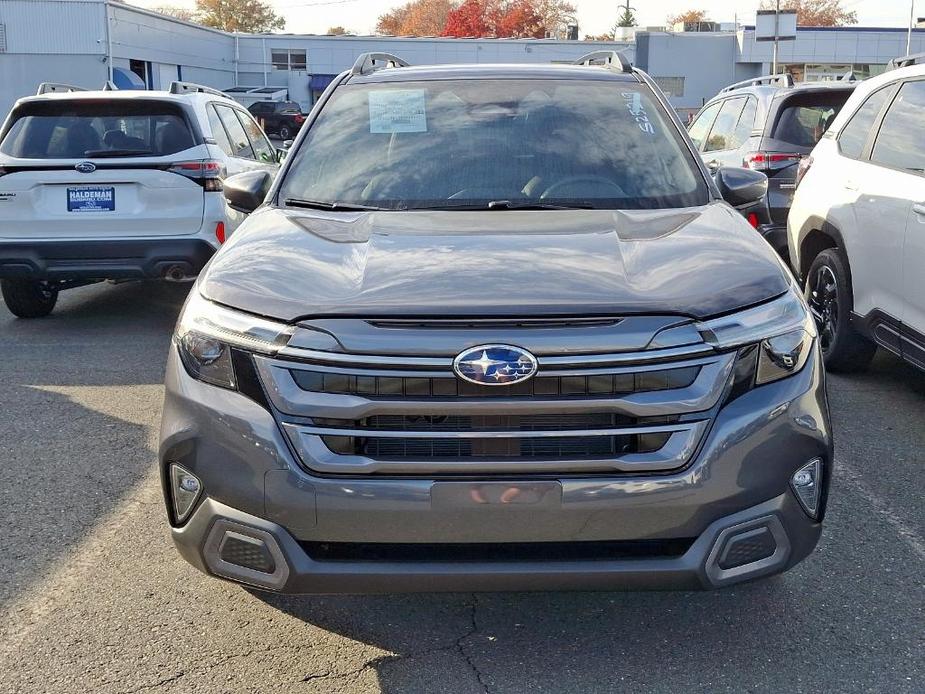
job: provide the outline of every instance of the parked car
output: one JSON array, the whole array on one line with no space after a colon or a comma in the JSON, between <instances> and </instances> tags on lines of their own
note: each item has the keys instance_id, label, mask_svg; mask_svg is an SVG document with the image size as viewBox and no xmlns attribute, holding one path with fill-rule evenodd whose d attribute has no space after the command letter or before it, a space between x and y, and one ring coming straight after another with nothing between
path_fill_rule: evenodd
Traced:
<instances>
[{"instance_id":1,"label":"parked car","mask_svg":"<svg viewBox=\"0 0 925 694\"><path fill-rule=\"evenodd\" d=\"M42 84L37 95L18 100L0 130L0 287L9 311L22 318L45 316L53 310L59 291L95 281L149 278L183 279L195 275L245 216L227 205L222 194L223 177L246 171L259 171L271 176L278 168L277 153L253 118L232 100L209 88L175 81L167 91L85 91L66 85Z\"/></svg>"},{"instance_id":2,"label":"parked car","mask_svg":"<svg viewBox=\"0 0 925 694\"><path fill-rule=\"evenodd\" d=\"M784 571L810 554L819 537L832 461L832 439L814 323L787 267L734 208L763 198L767 177L745 168L719 168L711 179L672 108L650 77L615 53L596 52L571 65L476 65L411 67L398 58L368 53L337 79L295 143L275 183L262 171L227 179L224 193L233 206L254 212L200 276L181 314L168 361L159 457L172 534L183 557L210 574L264 589L297 592L616 588L713 588Z\"/></svg>"},{"instance_id":3,"label":"parked car","mask_svg":"<svg viewBox=\"0 0 925 694\"><path fill-rule=\"evenodd\" d=\"M259 101L248 107L251 113L263 126L267 133L276 135L284 141L292 139L299 131L305 120L298 103L290 101L280 102Z\"/></svg>"},{"instance_id":4,"label":"parked car","mask_svg":"<svg viewBox=\"0 0 925 694\"><path fill-rule=\"evenodd\" d=\"M767 76L746 80L727 87L705 105L689 127L690 135L708 166L744 166L764 173L769 177L768 210L755 210L748 220L784 258L789 260L786 229L787 217L792 199L799 160L811 151L853 91L858 82L845 79L837 81L794 83L790 74Z\"/></svg>"},{"instance_id":5,"label":"parked car","mask_svg":"<svg viewBox=\"0 0 925 694\"><path fill-rule=\"evenodd\" d=\"M925 368L925 117L925 54L895 61L902 67L862 82L826 134L801 167L801 177L789 219L789 243L795 271L805 287L806 297L819 327L825 363L830 369L850 371L866 367L879 345L921 368Z\"/></svg>"}]
</instances>

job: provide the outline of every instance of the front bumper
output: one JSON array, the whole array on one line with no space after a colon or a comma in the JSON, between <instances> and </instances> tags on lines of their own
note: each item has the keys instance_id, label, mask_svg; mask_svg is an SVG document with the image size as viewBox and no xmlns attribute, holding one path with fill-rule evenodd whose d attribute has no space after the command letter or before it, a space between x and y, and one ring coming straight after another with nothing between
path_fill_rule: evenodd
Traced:
<instances>
[{"instance_id":1,"label":"front bumper","mask_svg":"<svg viewBox=\"0 0 925 694\"><path fill-rule=\"evenodd\" d=\"M815 350L807 366L796 376L755 389L730 402L718 415L698 456L686 469L669 474L592 476L537 480L513 477L504 481L312 476L296 463L271 413L244 395L211 387L188 377L173 350L169 359L160 456L162 472L175 461L202 479L205 496L187 522L171 532L185 559L207 573L272 590L297 593L479 590L711 588L778 573L791 567L812 552L822 527L803 512L788 486L792 473L814 457L824 460L824 486L831 477L832 445L819 353ZM322 542L359 546L394 543L420 546L448 544L673 541L690 540L682 554L667 556L580 559L432 561L425 555L410 560L318 559L308 549ZM222 546L229 531L263 543L272 557L273 571L254 572L223 560ZM768 548L742 565L729 567L730 544L758 535ZM523 503L501 503L490 487L497 485L520 490Z\"/></svg>"},{"instance_id":2,"label":"front bumper","mask_svg":"<svg viewBox=\"0 0 925 694\"><path fill-rule=\"evenodd\" d=\"M191 237L182 239L174 238L92 240L73 239L49 241L0 241L0 278L18 278L42 280L153 279L166 277L172 271L177 275L194 276L201 270L218 248L203 238Z\"/></svg>"}]
</instances>

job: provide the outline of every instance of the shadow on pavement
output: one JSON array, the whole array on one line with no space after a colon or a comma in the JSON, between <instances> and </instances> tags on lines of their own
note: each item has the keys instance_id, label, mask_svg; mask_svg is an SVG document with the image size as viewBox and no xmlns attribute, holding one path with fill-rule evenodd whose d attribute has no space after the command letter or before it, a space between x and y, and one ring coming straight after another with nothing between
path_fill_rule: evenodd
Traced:
<instances>
[{"instance_id":1,"label":"shadow on pavement","mask_svg":"<svg viewBox=\"0 0 925 694\"><path fill-rule=\"evenodd\" d=\"M117 285L96 285L63 293L58 307L50 317L33 320L14 319L0 304L0 434L0 523L0 604L6 603L63 562L79 559L66 556L87 534L125 502L127 493L154 467L164 368L171 332L182 302L191 286L160 283L134 283Z\"/></svg>"},{"instance_id":2,"label":"shadow on pavement","mask_svg":"<svg viewBox=\"0 0 925 694\"><path fill-rule=\"evenodd\" d=\"M375 672L382 691L500 692L557 691L583 692L629 690L638 686L646 690L679 691L684 687L702 688L713 677L726 682L732 679L730 671L707 673L719 662L741 672L742 691L763 671L779 670L795 632L807 627L801 615L802 593L785 578L779 577L717 592L442 594L324 597L281 596L253 591L253 595L272 607L315 626L393 653L366 663ZM448 656L455 656L456 668L447 667ZM653 671L653 661L662 665Z\"/></svg>"}]
</instances>

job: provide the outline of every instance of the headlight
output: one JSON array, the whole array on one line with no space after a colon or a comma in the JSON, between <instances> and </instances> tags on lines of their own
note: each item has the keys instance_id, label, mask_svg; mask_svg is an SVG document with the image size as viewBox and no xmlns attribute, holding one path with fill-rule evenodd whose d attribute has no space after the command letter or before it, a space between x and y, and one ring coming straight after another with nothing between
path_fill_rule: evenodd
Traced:
<instances>
[{"instance_id":1,"label":"headlight","mask_svg":"<svg viewBox=\"0 0 925 694\"><path fill-rule=\"evenodd\" d=\"M233 389L237 387L232 356L232 348L241 348L251 352L274 354L287 343L294 329L284 324L230 309L206 300L199 294L198 287L194 287L182 311L176 330L174 339L184 365L193 377L217 386Z\"/></svg>"},{"instance_id":2,"label":"headlight","mask_svg":"<svg viewBox=\"0 0 925 694\"><path fill-rule=\"evenodd\" d=\"M795 374L803 368L811 352L816 333L816 327L799 293L793 288L777 299L758 306L726 316L701 323L698 327L705 341L718 349L742 348L742 354L753 364L755 385L761 385ZM757 361L754 349L747 346L757 344Z\"/></svg>"}]
</instances>

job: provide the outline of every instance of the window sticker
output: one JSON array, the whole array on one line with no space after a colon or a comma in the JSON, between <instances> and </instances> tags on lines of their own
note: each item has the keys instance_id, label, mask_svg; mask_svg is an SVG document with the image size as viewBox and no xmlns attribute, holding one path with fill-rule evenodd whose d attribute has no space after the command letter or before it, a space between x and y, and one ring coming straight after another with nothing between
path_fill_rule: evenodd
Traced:
<instances>
[{"instance_id":1,"label":"window sticker","mask_svg":"<svg viewBox=\"0 0 925 694\"><path fill-rule=\"evenodd\" d=\"M634 119L641 131L650 135L654 135L655 131L654 127L647 114L642 102L641 96L639 92L624 92L622 95L626 103L627 109Z\"/></svg>"},{"instance_id":2,"label":"window sticker","mask_svg":"<svg viewBox=\"0 0 925 694\"><path fill-rule=\"evenodd\" d=\"M426 99L426 90L399 90L371 91L368 96L370 127L370 133L402 133L427 132L425 103Z\"/></svg>"}]
</instances>

